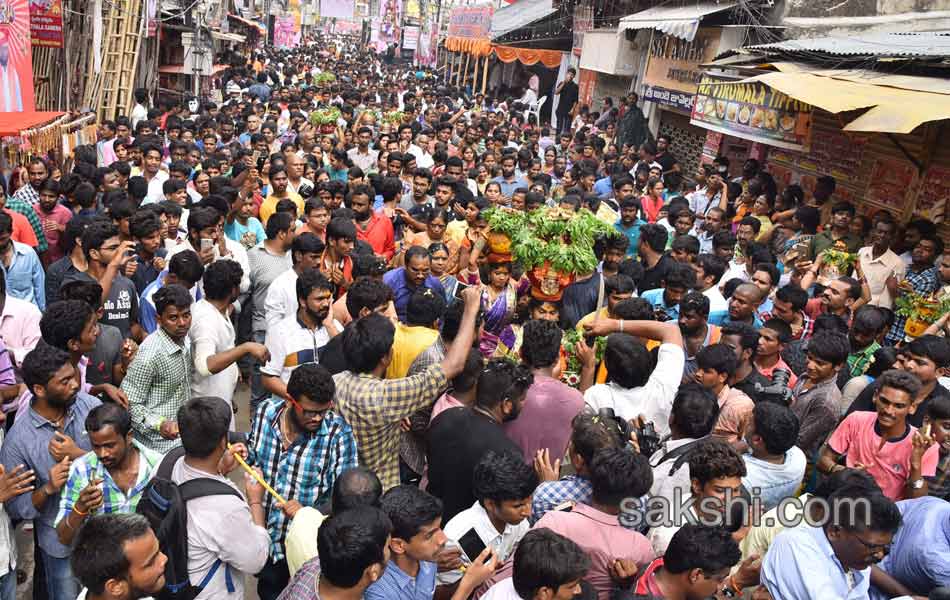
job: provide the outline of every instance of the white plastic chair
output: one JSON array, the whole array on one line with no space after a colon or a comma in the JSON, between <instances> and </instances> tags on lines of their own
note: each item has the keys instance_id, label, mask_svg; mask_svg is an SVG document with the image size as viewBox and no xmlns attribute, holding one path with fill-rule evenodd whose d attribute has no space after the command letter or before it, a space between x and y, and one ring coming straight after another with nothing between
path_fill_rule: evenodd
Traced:
<instances>
[{"instance_id":1,"label":"white plastic chair","mask_svg":"<svg viewBox=\"0 0 950 600\"><path fill-rule=\"evenodd\" d=\"M540 126L540 112L547 99L547 96L543 96L534 103L531 103L525 112L525 120L527 123L529 115L534 115L536 119L537 125Z\"/></svg>"}]
</instances>

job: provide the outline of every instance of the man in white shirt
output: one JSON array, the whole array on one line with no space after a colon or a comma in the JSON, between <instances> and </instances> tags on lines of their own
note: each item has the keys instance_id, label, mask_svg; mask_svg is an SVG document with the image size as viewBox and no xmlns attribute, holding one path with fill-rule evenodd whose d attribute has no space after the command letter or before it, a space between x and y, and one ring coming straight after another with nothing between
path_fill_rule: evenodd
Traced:
<instances>
[{"instance_id":1,"label":"man in white shirt","mask_svg":"<svg viewBox=\"0 0 950 600\"><path fill-rule=\"evenodd\" d=\"M208 266L203 275L204 298L192 305L192 324L188 336L192 345L192 357L195 371L191 380L192 397L209 396L220 397L231 405L235 387L239 378L238 360L249 354L261 363L265 362L268 356L266 348L263 344L248 341L235 347L235 330L230 318L232 304L239 294L239 288L242 275L241 267L235 261L217 261Z\"/></svg>"},{"instance_id":2,"label":"man in white shirt","mask_svg":"<svg viewBox=\"0 0 950 600\"><path fill-rule=\"evenodd\" d=\"M694 266L696 273L696 290L709 299L710 305L710 314L728 310L728 303L719 288L719 284L726 270L726 264L724 260L713 254L698 254Z\"/></svg>"},{"instance_id":3,"label":"man in white shirt","mask_svg":"<svg viewBox=\"0 0 950 600\"><path fill-rule=\"evenodd\" d=\"M267 329L275 327L278 323L296 311L298 307L296 285L299 275L307 269L319 269L321 259L325 246L323 242L315 235L311 233L304 233L294 238L291 248L293 268L286 271L273 280L268 288L264 306Z\"/></svg>"},{"instance_id":4,"label":"man in white shirt","mask_svg":"<svg viewBox=\"0 0 950 600\"><path fill-rule=\"evenodd\" d=\"M148 191L142 204L158 203L165 199L163 187L164 182L168 180L169 176L167 172L161 169L162 161L162 149L157 144L147 143L142 145L142 162L143 166L142 175L146 180L148 184Z\"/></svg>"},{"instance_id":5,"label":"man in white shirt","mask_svg":"<svg viewBox=\"0 0 950 600\"><path fill-rule=\"evenodd\" d=\"M697 441L711 435L718 417L719 408L717 399L712 392L694 383L682 385L675 398L670 418L670 436L650 458L650 464L653 470L653 483L650 490L650 495L673 500L676 496L676 490L679 490L679 496L684 498L690 496L690 487L689 452L696 447Z\"/></svg>"},{"instance_id":6,"label":"man in white shirt","mask_svg":"<svg viewBox=\"0 0 950 600\"><path fill-rule=\"evenodd\" d=\"M286 385L294 369L302 364L318 362L318 351L334 336L342 330L342 326L330 317L334 285L317 269L309 269L299 274L296 285L298 307L297 311L267 330L265 342L270 358L261 369L263 388L275 396L286 397Z\"/></svg>"},{"instance_id":7,"label":"man in white shirt","mask_svg":"<svg viewBox=\"0 0 950 600\"><path fill-rule=\"evenodd\" d=\"M357 146L349 150L347 154L351 162L366 173L375 172L378 156L378 152L369 148L369 145L372 140L372 130L368 127L360 127L357 132L356 138Z\"/></svg>"},{"instance_id":8,"label":"man in white shirt","mask_svg":"<svg viewBox=\"0 0 950 600\"><path fill-rule=\"evenodd\" d=\"M311 194L315 193L314 183L303 176L305 165L304 159L292 152L287 152L285 156L288 179L287 191L296 194L301 194L300 190L303 188L310 188Z\"/></svg>"},{"instance_id":9,"label":"man in white shirt","mask_svg":"<svg viewBox=\"0 0 950 600\"><path fill-rule=\"evenodd\" d=\"M651 355L642 342L623 336L610 338L607 344L616 346L616 352L606 352L607 368L613 380L609 383L596 385L587 390L584 395L586 405L597 412L602 408L612 408L618 417L629 420L643 415L646 422L652 422L661 437L669 433L669 419L673 402L683 376L685 357L683 350L683 337L676 322L663 323L654 321L629 321L602 318L583 324L585 335L603 336L618 332L645 339L661 341L656 366L651 372Z\"/></svg>"},{"instance_id":10,"label":"man in white shirt","mask_svg":"<svg viewBox=\"0 0 950 600\"><path fill-rule=\"evenodd\" d=\"M885 213L878 221L871 233L871 245L860 249L857 254L871 293L870 305L893 309L898 284L906 274L907 266L903 260L890 249L897 226L893 219Z\"/></svg>"},{"instance_id":11,"label":"man in white shirt","mask_svg":"<svg viewBox=\"0 0 950 600\"><path fill-rule=\"evenodd\" d=\"M132 109L130 117L132 130L135 130L136 125L141 121L146 120L148 112L145 105L148 99L147 90L144 88L138 88L133 91L134 98L136 103Z\"/></svg>"},{"instance_id":12,"label":"man in white shirt","mask_svg":"<svg viewBox=\"0 0 950 600\"><path fill-rule=\"evenodd\" d=\"M246 499L227 476L237 465L228 444L228 432L233 413L228 404L219 398L199 397L191 400L178 410L177 419L184 455L176 460L171 473L171 481L179 485L187 481L202 478L220 482L233 489L233 493L195 498L187 503L188 572L191 583L198 586L217 564L217 570L195 600L244 600L244 574L255 574L261 571L269 557L270 537L265 525L265 514L262 504L265 489L245 474ZM240 444L234 451L247 451Z\"/></svg>"},{"instance_id":13,"label":"man in white shirt","mask_svg":"<svg viewBox=\"0 0 950 600\"><path fill-rule=\"evenodd\" d=\"M476 465L473 476L473 491L477 501L469 508L455 515L443 528L448 540L447 546L460 549L462 563L470 565L485 547L490 546L500 565L507 561L520 541L530 529L528 518L531 512L532 494L538 483L538 478L532 467L524 462L520 455L489 452ZM437 580L440 585L450 585L461 579L463 572L461 568L437 574Z\"/></svg>"}]
</instances>

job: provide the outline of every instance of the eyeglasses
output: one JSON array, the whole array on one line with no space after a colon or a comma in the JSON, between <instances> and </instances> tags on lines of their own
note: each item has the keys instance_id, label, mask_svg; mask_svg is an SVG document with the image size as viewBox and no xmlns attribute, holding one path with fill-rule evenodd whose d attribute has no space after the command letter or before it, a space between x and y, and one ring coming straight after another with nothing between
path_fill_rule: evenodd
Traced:
<instances>
[{"instance_id":1,"label":"eyeglasses","mask_svg":"<svg viewBox=\"0 0 950 600\"><path fill-rule=\"evenodd\" d=\"M893 544L893 542L885 544L871 544L865 541L854 532L849 532L853 538L860 542L867 550L870 554L888 554Z\"/></svg>"},{"instance_id":2,"label":"eyeglasses","mask_svg":"<svg viewBox=\"0 0 950 600\"><path fill-rule=\"evenodd\" d=\"M288 401L299 414L306 420L310 420L318 418L323 419L333 408L333 401L331 400L326 408L318 410L308 410L303 408L298 401L288 396Z\"/></svg>"}]
</instances>

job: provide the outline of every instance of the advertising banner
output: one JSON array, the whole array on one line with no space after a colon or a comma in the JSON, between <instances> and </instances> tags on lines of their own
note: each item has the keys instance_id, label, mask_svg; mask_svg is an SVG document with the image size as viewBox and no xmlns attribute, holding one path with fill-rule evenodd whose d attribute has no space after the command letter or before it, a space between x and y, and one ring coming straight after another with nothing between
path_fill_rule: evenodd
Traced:
<instances>
[{"instance_id":1,"label":"advertising banner","mask_svg":"<svg viewBox=\"0 0 950 600\"><path fill-rule=\"evenodd\" d=\"M326 18L352 19L354 15L354 0L320 0L320 16Z\"/></svg>"},{"instance_id":2,"label":"advertising banner","mask_svg":"<svg viewBox=\"0 0 950 600\"><path fill-rule=\"evenodd\" d=\"M400 42L403 9L402 0L379 0L380 12L379 41L387 44Z\"/></svg>"},{"instance_id":3,"label":"advertising banner","mask_svg":"<svg viewBox=\"0 0 950 600\"><path fill-rule=\"evenodd\" d=\"M30 18L28 0L0 0L0 112L30 112L35 111L31 49Z\"/></svg>"},{"instance_id":4,"label":"advertising banner","mask_svg":"<svg viewBox=\"0 0 950 600\"><path fill-rule=\"evenodd\" d=\"M493 8L490 4L481 6L459 7L451 11L448 28L447 37L453 37L479 39L488 39L491 26Z\"/></svg>"},{"instance_id":5,"label":"advertising banner","mask_svg":"<svg viewBox=\"0 0 950 600\"><path fill-rule=\"evenodd\" d=\"M63 46L63 9L62 0L29 0L31 41L33 46L60 48Z\"/></svg>"},{"instance_id":6,"label":"advertising banner","mask_svg":"<svg viewBox=\"0 0 950 600\"><path fill-rule=\"evenodd\" d=\"M644 99L687 112L692 110L693 98L703 73L699 65L710 61L715 57L721 37L721 28L700 28L692 42L668 35L655 35L650 45L647 67L644 76Z\"/></svg>"},{"instance_id":7,"label":"advertising banner","mask_svg":"<svg viewBox=\"0 0 950 600\"><path fill-rule=\"evenodd\" d=\"M405 50L415 50L418 48L419 36L419 27L415 26L405 26L403 33L403 39L402 48Z\"/></svg>"},{"instance_id":8,"label":"advertising banner","mask_svg":"<svg viewBox=\"0 0 950 600\"><path fill-rule=\"evenodd\" d=\"M691 113L691 123L704 128L772 146L801 151L807 151L810 146L812 106L792 98L759 82L736 82L704 73L698 87Z\"/></svg>"}]
</instances>

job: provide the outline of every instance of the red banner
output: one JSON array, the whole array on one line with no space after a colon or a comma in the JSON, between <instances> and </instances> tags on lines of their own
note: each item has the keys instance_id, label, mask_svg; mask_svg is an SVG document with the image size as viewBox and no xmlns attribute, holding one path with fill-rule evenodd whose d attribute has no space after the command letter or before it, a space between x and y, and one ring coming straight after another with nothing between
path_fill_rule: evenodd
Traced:
<instances>
[{"instance_id":1,"label":"red banner","mask_svg":"<svg viewBox=\"0 0 950 600\"><path fill-rule=\"evenodd\" d=\"M580 73L578 82L579 92L579 104L590 106L592 102L594 89L596 85L597 75L596 71L585 69L580 69Z\"/></svg>"},{"instance_id":2,"label":"red banner","mask_svg":"<svg viewBox=\"0 0 950 600\"><path fill-rule=\"evenodd\" d=\"M33 77L30 36L30 20L28 0L0 0L0 7L6 8L0 14L0 112L34 112L34 100Z\"/></svg>"},{"instance_id":3,"label":"red banner","mask_svg":"<svg viewBox=\"0 0 950 600\"><path fill-rule=\"evenodd\" d=\"M59 48L63 47L63 11L62 0L29 0L31 42L33 46Z\"/></svg>"}]
</instances>

